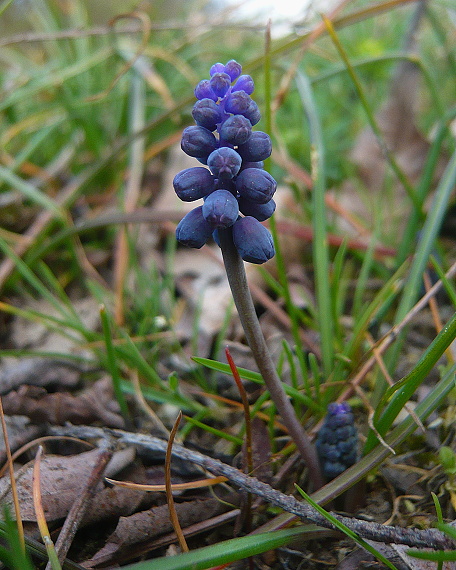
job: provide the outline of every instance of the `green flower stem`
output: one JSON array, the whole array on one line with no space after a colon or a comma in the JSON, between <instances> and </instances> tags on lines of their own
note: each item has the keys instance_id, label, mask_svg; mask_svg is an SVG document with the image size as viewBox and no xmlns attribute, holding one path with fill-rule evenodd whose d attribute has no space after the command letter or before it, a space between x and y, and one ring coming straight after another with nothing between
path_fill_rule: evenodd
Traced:
<instances>
[{"instance_id":1,"label":"green flower stem","mask_svg":"<svg viewBox=\"0 0 456 570\"><path fill-rule=\"evenodd\" d=\"M231 228L219 231L219 235L222 253L229 283L233 297L244 331L249 346L272 399L290 435L307 465L310 477L316 490L324 484L316 451L295 413L293 406L287 397L280 379L273 363L257 318L247 281L244 264L233 242Z\"/></svg>"}]
</instances>

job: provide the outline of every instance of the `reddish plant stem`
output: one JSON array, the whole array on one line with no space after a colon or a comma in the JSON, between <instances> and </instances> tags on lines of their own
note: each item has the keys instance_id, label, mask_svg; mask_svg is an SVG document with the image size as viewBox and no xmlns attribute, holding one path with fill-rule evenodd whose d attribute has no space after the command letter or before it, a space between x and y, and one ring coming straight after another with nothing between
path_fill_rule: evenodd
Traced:
<instances>
[{"instance_id":1,"label":"reddish plant stem","mask_svg":"<svg viewBox=\"0 0 456 570\"><path fill-rule=\"evenodd\" d=\"M225 354L234 379L239 391L242 401L244 413L245 429L245 447L244 451L245 455L244 461L245 465L245 470L247 474L251 475L253 471L252 436L252 430L250 412L250 408L246 392L238 371L228 347L225 347ZM252 496L249 492L247 495L245 507L245 529L247 532L251 532L252 522Z\"/></svg>"}]
</instances>

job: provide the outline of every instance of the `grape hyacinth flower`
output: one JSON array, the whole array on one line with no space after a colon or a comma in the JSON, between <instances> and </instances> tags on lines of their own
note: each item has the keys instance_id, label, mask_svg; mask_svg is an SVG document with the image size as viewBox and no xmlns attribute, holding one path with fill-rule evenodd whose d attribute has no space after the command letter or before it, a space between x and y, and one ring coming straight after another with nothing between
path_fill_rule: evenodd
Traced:
<instances>
[{"instance_id":1,"label":"grape hyacinth flower","mask_svg":"<svg viewBox=\"0 0 456 570\"><path fill-rule=\"evenodd\" d=\"M289 434L307 465L309 476L315 490L323 486L323 478L316 449L297 417L273 362L261 329L247 282L244 261L262 265L275 255L273 239L268 229L261 223L271 217L275 209L274 195L277 185L273 177L264 170L264 161L272 152L271 140L267 133L251 129L261 118L258 106L250 96L254 90L254 83L250 75L241 75L243 67L233 59L226 64L217 63L211 67L210 78L200 81L194 91L197 100L191 113L197 124L184 129L180 147L187 154L195 158L203 165L185 169L176 175L173 182L174 188L180 199L189 202L202 199L203 203L189 212L176 227L176 240L192 248L200 248L212 237L221 249L229 284L246 339L273 402Z\"/></svg>"},{"instance_id":2,"label":"grape hyacinth flower","mask_svg":"<svg viewBox=\"0 0 456 570\"><path fill-rule=\"evenodd\" d=\"M184 201L193 201L201 198L205 200L204 206L196 208L197 212L184 218L177 228L176 236L180 242L191 247L202 247L214 230L232 228L234 243L244 261L261 264L272 258L275 253L271 233L261 223L270 217L276 208L272 198L277 186L273 177L263 169L263 161L270 156L272 149L270 137L262 131L253 132L252 127L259 121L261 116L257 105L250 96L254 90L254 83L250 75L241 75L243 67L233 59L225 65L217 63L211 67L210 78L199 82L194 92L197 99L192 112L196 125L188 127L182 132L181 149L208 167L187 168L176 175L173 182L176 193ZM196 224L193 229L188 226L192 223Z\"/></svg>"},{"instance_id":3,"label":"grape hyacinth flower","mask_svg":"<svg viewBox=\"0 0 456 570\"><path fill-rule=\"evenodd\" d=\"M329 404L326 417L317 437L316 444L317 450L325 477L329 480L333 479L355 463L357 459L357 447L358 441L357 432L354 422L354 417L349 404L345 403L333 403Z\"/></svg>"}]
</instances>

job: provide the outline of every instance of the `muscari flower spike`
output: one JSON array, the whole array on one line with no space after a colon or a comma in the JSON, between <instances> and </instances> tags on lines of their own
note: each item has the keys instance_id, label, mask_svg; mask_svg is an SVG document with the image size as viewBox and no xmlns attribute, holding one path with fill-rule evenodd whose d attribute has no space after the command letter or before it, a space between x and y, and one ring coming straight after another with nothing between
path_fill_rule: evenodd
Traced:
<instances>
[{"instance_id":1,"label":"muscari flower spike","mask_svg":"<svg viewBox=\"0 0 456 570\"><path fill-rule=\"evenodd\" d=\"M273 177L263 169L263 161L270 156L272 149L270 137L266 133L259 131L252 132L252 127L259 121L261 116L257 105L250 96L254 90L254 83L250 75L242 75L242 66L233 59L226 64L216 63L210 69L210 79L201 80L194 90L197 100L191 113L197 125L188 127L182 133L181 148L186 154L196 158L207 167L187 168L176 175L173 182L174 188L179 198L185 201L192 201L203 198L205 202L182 219L176 230L177 240L190 247L201 248L213 234L217 242L217 232L232 226L234 244L243 260L258 264L268 261L275 255L272 237L268 229L261 224L273 214L275 207L273 198L277 185Z\"/></svg>"},{"instance_id":2,"label":"muscari flower spike","mask_svg":"<svg viewBox=\"0 0 456 570\"><path fill-rule=\"evenodd\" d=\"M358 439L357 432L354 422L354 417L349 404L345 403L333 403L329 404L326 417L317 437L316 446L322 469L324 476L329 480L333 479L355 463L357 459L357 449Z\"/></svg>"}]
</instances>

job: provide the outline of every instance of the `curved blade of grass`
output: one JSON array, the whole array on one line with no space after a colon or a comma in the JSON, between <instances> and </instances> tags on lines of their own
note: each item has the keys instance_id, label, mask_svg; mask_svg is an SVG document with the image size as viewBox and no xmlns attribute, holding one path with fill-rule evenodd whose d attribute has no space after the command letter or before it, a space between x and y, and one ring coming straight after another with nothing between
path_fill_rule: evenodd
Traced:
<instances>
[{"instance_id":1,"label":"curved blade of grass","mask_svg":"<svg viewBox=\"0 0 456 570\"><path fill-rule=\"evenodd\" d=\"M33 570L37 566L33 566L27 557L21 557L21 550L17 544L17 534L15 534L16 528L15 522L11 520L11 517L8 512L5 516L5 521L0 521L0 537L7 539L11 545L13 553L11 557L14 564L11 565L11 570ZM25 537L26 546L28 551L41 560L45 562L48 558L45 547L43 544L29 537ZM83 567L76 563L66 559L63 563L63 570L85 570ZM0 547L0 560L5 561L3 557L5 550L8 557L11 553Z\"/></svg>"},{"instance_id":2,"label":"curved blade of grass","mask_svg":"<svg viewBox=\"0 0 456 570\"><path fill-rule=\"evenodd\" d=\"M24 280L43 298L61 314L63 318L76 323L75 315L77 316L73 308L71 310L67 310L69 305L64 306L48 289L29 267L21 258L14 253L14 252L2 238L0 238L0 251L3 251L4 255L11 259L14 263L18 271Z\"/></svg>"},{"instance_id":3,"label":"curved blade of grass","mask_svg":"<svg viewBox=\"0 0 456 570\"><path fill-rule=\"evenodd\" d=\"M440 563L447 561L456 561L456 551L426 551L415 549L410 549L406 551L406 554L412 557L419 559L433 561ZM440 526L450 526L448 525L438 525L440 530L445 530Z\"/></svg>"},{"instance_id":4,"label":"curved blade of grass","mask_svg":"<svg viewBox=\"0 0 456 570\"><path fill-rule=\"evenodd\" d=\"M318 311L317 316L320 332L323 369L326 376L330 374L333 368L334 354L333 338L334 332L334 327L329 276L329 266L326 209L325 197L326 191L325 168L325 153L319 117L309 79L302 72L297 72L296 77L297 88L307 117L310 134L311 146L311 173L313 181L312 202L313 213L312 222L314 235L313 240L313 260L315 275L315 287Z\"/></svg>"},{"instance_id":5,"label":"curved blade of grass","mask_svg":"<svg viewBox=\"0 0 456 570\"><path fill-rule=\"evenodd\" d=\"M233 539L176 556L152 560L131 565L125 567L126 570L204 570L217 565L229 563L246 558L281 547L294 538L319 528L313 525L308 525L289 529L276 531Z\"/></svg>"},{"instance_id":6,"label":"curved blade of grass","mask_svg":"<svg viewBox=\"0 0 456 570\"><path fill-rule=\"evenodd\" d=\"M9 169L0 165L0 179L7 184L18 191L36 204L54 213L56 217L62 220L65 220L65 215L59 206L50 198L31 184L25 181L20 177L15 174Z\"/></svg>"},{"instance_id":7,"label":"curved blade of grass","mask_svg":"<svg viewBox=\"0 0 456 570\"><path fill-rule=\"evenodd\" d=\"M438 127L427 156L417 189L417 195L422 204L424 202L429 193L429 189L432 188L433 178L438 161L442 154L442 146L447 136L451 134L449 130L449 125L456 115L456 107L442 114L442 118ZM413 249L412 244L414 243L419 228L419 224L422 220L421 212L414 209L409 218L397 254L396 261L398 264L402 263Z\"/></svg>"},{"instance_id":8,"label":"curved blade of grass","mask_svg":"<svg viewBox=\"0 0 456 570\"><path fill-rule=\"evenodd\" d=\"M141 386L141 392L146 399L160 404L170 404L190 413L196 413L202 410L203 406L197 402L191 400L173 392L169 392L156 390L147 386ZM125 381L121 381L121 386L123 393L130 394L135 394L135 387L129 382ZM138 367L138 371L141 372L141 371Z\"/></svg>"},{"instance_id":9,"label":"curved blade of grass","mask_svg":"<svg viewBox=\"0 0 456 570\"><path fill-rule=\"evenodd\" d=\"M372 555L389 568L393 570L397 570L396 566L389 561L369 543L360 537L353 531L346 526L346 525L339 521L317 503L296 484L294 485L304 499L337 528L348 537L355 541L360 546L372 554Z\"/></svg>"},{"instance_id":10,"label":"curved blade of grass","mask_svg":"<svg viewBox=\"0 0 456 570\"><path fill-rule=\"evenodd\" d=\"M431 494L434 504L436 510L437 520L440 525L443 523L443 514L441 506L438 498L436 494L432 492L431 493ZM437 570L443 570L443 562L439 560ZM449 527L454 531L455 530L453 527ZM440 527L440 530L444 531L444 529Z\"/></svg>"},{"instance_id":11,"label":"curved blade of grass","mask_svg":"<svg viewBox=\"0 0 456 570\"><path fill-rule=\"evenodd\" d=\"M382 414L375 422L376 428L381 436L385 436L388 430L406 403L411 397L430 371L436 364L439 359L456 337L456 312L448 323L443 328L425 352L417 364L413 369L405 378L388 389L383 399L385 401L392 396L391 400ZM377 441L375 434L371 431L368 436L364 451L366 453L373 449Z\"/></svg>"},{"instance_id":12,"label":"curved blade of grass","mask_svg":"<svg viewBox=\"0 0 456 570\"><path fill-rule=\"evenodd\" d=\"M242 446L244 440L241 438L228 433L218 429L212 427L192 417L186 416L186 421L202 429L207 432L212 434L219 438L224 439L239 446Z\"/></svg>"},{"instance_id":13,"label":"curved blade of grass","mask_svg":"<svg viewBox=\"0 0 456 570\"><path fill-rule=\"evenodd\" d=\"M26 319L29 321L39 323L44 326L49 330L58 333L62 336L71 339L74 343L78 343L81 339L72 335L68 332L67 328L79 330L73 321L69 321L55 317L54 316L42 313L36 310L26 309L21 309L12 305L0 301L0 311ZM15 350L7 352L12 352L17 355L28 353L33 353L33 351L27 351ZM4 355L6 351L1 350ZM68 358L72 358L71 354Z\"/></svg>"},{"instance_id":14,"label":"curved blade of grass","mask_svg":"<svg viewBox=\"0 0 456 570\"><path fill-rule=\"evenodd\" d=\"M40 463L43 446L39 446L35 459L33 470L32 482L33 498L33 503L36 515L37 524L40 532L41 537L46 548L52 570L61 570L61 566L56 552L55 547L50 535L42 503L40 484Z\"/></svg>"},{"instance_id":15,"label":"curved blade of grass","mask_svg":"<svg viewBox=\"0 0 456 570\"><path fill-rule=\"evenodd\" d=\"M370 125L387 160L387 161L397 178L403 186L416 209L421 210L421 205L416 195L416 191L410 183L391 152L386 145L380 129L375 118L374 113L370 105L365 96L363 88L346 52L339 39L336 33L332 22L323 15L322 17L330 37L346 67L353 84L355 88L359 99L364 109Z\"/></svg>"},{"instance_id":16,"label":"curved blade of grass","mask_svg":"<svg viewBox=\"0 0 456 570\"><path fill-rule=\"evenodd\" d=\"M456 181L456 152L454 152L451 158L436 190L434 199L425 222L415 256L397 313L396 322L400 321L414 303L420 288L421 279L439 231L451 197Z\"/></svg>"},{"instance_id":17,"label":"curved blade of grass","mask_svg":"<svg viewBox=\"0 0 456 570\"><path fill-rule=\"evenodd\" d=\"M4 521L0 521L0 535L3 541L4 539L10 548L7 549L0 545L0 560L13 570L33 570L33 566L29 557L23 547L21 537L18 531L17 523L13 519L6 505L3 510L3 515Z\"/></svg>"}]
</instances>

